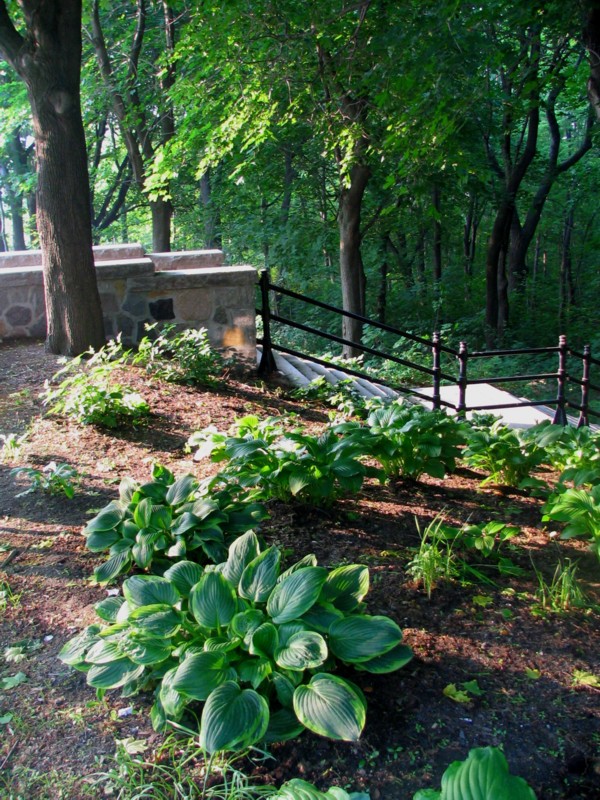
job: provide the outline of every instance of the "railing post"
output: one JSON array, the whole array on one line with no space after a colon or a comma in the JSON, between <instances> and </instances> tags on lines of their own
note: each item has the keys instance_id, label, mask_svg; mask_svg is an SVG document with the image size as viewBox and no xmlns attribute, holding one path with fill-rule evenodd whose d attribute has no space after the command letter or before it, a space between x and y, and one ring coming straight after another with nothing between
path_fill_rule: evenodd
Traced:
<instances>
[{"instance_id":1,"label":"railing post","mask_svg":"<svg viewBox=\"0 0 600 800\"><path fill-rule=\"evenodd\" d=\"M433 409L441 409L440 381L441 363L440 332L436 331L432 334L433 380L433 394L432 398L433 404Z\"/></svg>"},{"instance_id":2,"label":"railing post","mask_svg":"<svg viewBox=\"0 0 600 800\"><path fill-rule=\"evenodd\" d=\"M559 361L557 375L557 408L553 420L553 424L565 426L568 424L566 412L566 392L565 394L567 375L566 365L567 359L567 343L566 336L559 335L558 356Z\"/></svg>"},{"instance_id":3,"label":"railing post","mask_svg":"<svg viewBox=\"0 0 600 800\"><path fill-rule=\"evenodd\" d=\"M261 314L263 322L262 353L260 362L257 371L260 376L266 376L271 374L277 370L274 355L272 350L271 333L270 326L271 316L269 302L269 276L267 270L261 270L259 282L261 293Z\"/></svg>"},{"instance_id":4,"label":"railing post","mask_svg":"<svg viewBox=\"0 0 600 800\"><path fill-rule=\"evenodd\" d=\"M459 345L459 352L458 356L459 364L459 374L458 379L459 397L457 409L457 416L463 420L466 416L466 392L468 380L467 375L468 348L466 342L461 341Z\"/></svg>"},{"instance_id":5,"label":"railing post","mask_svg":"<svg viewBox=\"0 0 600 800\"><path fill-rule=\"evenodd\" d=\"M580 414L577 427L588 426L589 424L588 414L590 373L591 363L591 345L585 345L583 349L583 369L581 385L581 405Z\"/></svg>"}]
</instances>

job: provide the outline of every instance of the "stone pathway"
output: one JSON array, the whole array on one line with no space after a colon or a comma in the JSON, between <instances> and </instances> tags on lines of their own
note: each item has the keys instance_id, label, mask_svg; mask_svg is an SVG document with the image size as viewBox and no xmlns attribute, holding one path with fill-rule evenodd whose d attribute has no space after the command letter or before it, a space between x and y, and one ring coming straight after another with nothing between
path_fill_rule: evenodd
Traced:
<instances>
[{"instance_id":1,"label":"stone pathway","mask_svg":"<svg viewBox=\"0 0 600 800\"><path fill-rule=\"evenodd\" d=\"M364 398L395 398L400 395L388 387L360 378L353 377L337 367L325 367L308 359L274 352L275 360L278 369L293 386L301 387L307 385L316 378L323 377L333 385L342 380L349 379L353 381L355 390ZM553 419L554 410L544 406L523 407L499 409L489 412L501 417L508 426L516 428L530 427L543 421ZM466 398L466 405L495 405L527 401L526 398L519 397L489 384L479 384L467 387ZM458 386L441 386L441 399L456 405L458 402ZM417 388L418 393L432 396L433 392L431 387ZM569 416L569 423L576 426L577 420ZM428 405L427 401L412 397L424 405ZM257 347L257 357L260 362L261 348ZM451 414L456 413L450 409Z\"/></svg>"}]
</instances>

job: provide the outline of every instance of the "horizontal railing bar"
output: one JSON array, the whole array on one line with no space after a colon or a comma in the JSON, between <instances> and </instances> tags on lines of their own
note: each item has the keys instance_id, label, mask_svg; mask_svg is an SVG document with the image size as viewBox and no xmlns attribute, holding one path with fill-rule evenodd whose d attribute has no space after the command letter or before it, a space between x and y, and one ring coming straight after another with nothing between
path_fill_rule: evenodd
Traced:
<instances>
[{"instance_id":1,"label":"horizontal railing bar","mask_svg":"<svg viewBox=\"0 0 600 800\"><path fill-rule=\"evenodd\" d=\"M570 355L575 357L579 359L589 359L590 363L600 366L600 359L594 357L590 355L586 355L583 353L570 348L567 349Z\"/></svg>"},{"instance_id":2,"label":"horizontal railing bar","mask_svg":"<svg viewBox=\"0 0 600 800\"><path fill-rule=\"evenodd\" d=\"M592 390L600 392L600 386L590 383L588 383L588 388Z\"/></svg>"},{"instance_id":3,"label":"horizontal railing bar","mask_svg":"<svg viewBox=\"0 0 600 800\"><path fill-rule=\"evenodd\" d=\"M268 288L283 295L288 296L318 307L340 314L344 316L378 328L387 332L395 334L428 347L433 347L433 341L407 332L402 331L386 324L340 308L313 298L309 298L304 295L274 284L269 283ZM440 349L452 355L458 355L458 352L444 345L440 345Z\"/></svg>"},{"instance_id":4,"label":"horizontal railing bar","mask_svg":"<svg viewBox=\"0 0 600 800\"><path fill-rule=\"evenodd\" d=\"M333 334L327 333L303 324L288 319L275 314L271 314L271 321L279 322L303 331L308 333L312 333L337 343L355 348L375 356L382 355L381 352L362 344L351 341ZM433 369L421 366L395 356L383 354L386 359L432 376L435 374Z\"/></svg>"},{"instance_id":5,"label":"horizontal railing bar","mask_svg":"<svg viewBox=\"0 0 600 800\"><path fill-rule=\"evenodd\" d=\"M512 350L478 351L468 352L468 358L482 358L500 356L508 356L526 354L532 354L555 353L559 351L559 347L553 346L555 347L533 348L524 348Z\"/></svg>"},{"instance_id":6,"label":"horizontal railing bar","mask_svg":"<svg viewBox=\"0 0 600 800\"><path fill-rule=\"evenodd\" d=\"M468 385L481 384L489 383L490 384L494 384L508 382L521 382L533 380L548 379L552 379L557 377L557 373L542 373L544 374L533 375L507 376L482 378L478 379L468 379Z\"/></svg>"},{"instance_id":7,"label":"horizontal railing bar","mask_svg":"<svg viewBox=\"0 0 600 800\"><path fill-rule=\"evenodd\" d=\"M393 384L379 378L375 378L367 373L348 367L341 367L340 370L347 374L362 378L376 385L382 385L396 391L423 399L433 403L433 398L429 395L424 394L410 387L399 384ZM337 367L337 366L325 360L312 356L309 359L305 354L287 347L273 344L271 349L281 352L296 356L305 360L312 361L325 367ZM440 404L452 409L456 410L456 407L450 402L440 399ZM259 338L258 343L262 342Z\"/></svg>"},{"instance_id":8,"label":"horizontal railing bar","mask_svg":"<svg viewBox=\"0 0 600 800\"><path fill-rule=\"evenodd\" d=\"M551 400L541 400L529 402L514 403L474 406L467 406L464 411L490 410L510 408L533 407L541 406L556 405L558 400L553 399Z\"/></svg>"}]
</instances>

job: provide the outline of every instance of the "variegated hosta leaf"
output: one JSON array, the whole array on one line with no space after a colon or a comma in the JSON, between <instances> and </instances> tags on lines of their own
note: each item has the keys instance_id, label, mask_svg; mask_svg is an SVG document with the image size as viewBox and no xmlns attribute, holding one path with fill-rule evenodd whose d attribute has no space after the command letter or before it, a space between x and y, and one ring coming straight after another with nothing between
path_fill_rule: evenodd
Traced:
<instances>
[{"instance_id":1,"label":"variegated hosta leaf","mask_svg":"<svg viewBox=\"0 0 600 800\"><path fill-rule=\"evenodd\" d=\"M317 668L325 662L328 654L326 642L319 633L308 631L301 631L291 636L284 647L275 650L275 662L282 668L291 670L300 671Z\"/></svg>"},{"instance_id":2,"label":"variegated hosta leaf","mask_svg":"<svg viewBox=\"0 0 600 800\"><path fill-rule=\"evenodd\" d=\"M317 734L331 738L347 741L354 741L359 738L365 723L366 715L366 708L364 700L354 688L341 678L324 673L314 675L308 685L301 685L296 688L293 701L295 714L305 727Z\"/></svg>"},{"instance_id":3,"label":"variegated hosta leaf","mask_svg":"<svg viewBox=\"0 0 600 800\"><path fill-rule=\"evenodd\" d=\"M180 561L165 571L163 577L169 581L178 591L182 597L187 598L192 588L201 578L203 573L203 569L199 564L189 561Z\"/></svg>"},{"instance_id":4,"label":"variegated hosta leaf","mask_svg":"<svg viewBox=\"0 0 600 800\"><path fill-rule=\"evenodd\" d=\"M126 654L121 650L119 642L100 639L90 648L85 657L86 662L93 664L106 664L119 659L123 658Z\"/></svg>"},{"instance_id":5,"label":"variegated hosta leaf","mask_svg":"<svg viewBox=\"0 0 600 800\"><path fill-rule=\"evenodd\" d=\"M389 651L402 641L402 632L396 623L388 617L382 616L354 615L334 622L329 631L328 641L332 653L343 661L352 663L368 661Z\"/></svg>"},{"instance_id":6,"label":"variegated hosta leaf","mask_svg":"<svg viewBox=\"0 0 600 800\"><path fill-rule=\"evenodd\" d=\"M93 665L87 673L87 683L95 688L104 689L118 688L142 676L145 669L143 665L137 665L127 658L123 658L106 664Z\"/></svg>"},{"instance_id":7,"label":"variegated hosta leaf","mask_svg":"<svg viewBox=\"0 0 600 800\"><path fill-rule=\"evenodd\" d=\"M318 602L302 615L302 620L311 628L316 630L321 633L328 633L330 627L336 621L344 618L343 612L337 609L333 604Z\"/></svg>"},{"instance_id":8,"label":"variegated hosta leaf","mask_svg":"<svg viewBox=\"0 0 600 800\"><path fill-rule=\"evenodd\" d=\"M510 774L506 760L501 751L493 747L472 749L464 762L454 762L446 771L442 777L441 800L505 800L535 800L535 795L533 791L522 778Z\"/></svg>"},{"instance_id":9,"label":"variegated hosta leaf","mask_svg":"<svg viewBox=\"0 0 600 800\"><path fill-rule=\"evenodd\" d=\"M243 639L246 646L250 645L254 631L262 625L266 618L263 612L258 609L249 609L239 613L234 616L231 622L231 629L235 634Z\"/></svg>"},{"instance_id":10,"label":"variegated hosta leaf","mask_svg":"<svg viewBox=\"0 0 600 800\"><path fill-rule=\"evenodd\" d=\"M168 504L173 506L177 506L189 500L198 487L198 480L192 475L188 474L181 477L174 482L168 489L165 499Z\"/></svg>"},{"instance_id":11,"label":"variegated hosta leaf","mask_svg":"<svg viewBox=\"0 0 600 800\"><path fill-rule=\"evenodd\" d=\"M266 743L283 742L295 738L303 732L304 726L300 723L295 714L290 708L282 708L270 714L269 724L264 739Z\"/></svg>"},{"instance_id":12,"label":"variegated hosta leaf","mask_svg":"<svg viewBox=\"0 0 600 800\"><path fill-rule=\"evenodd\" d=\"M86 535L96 531L108 531L116 528L123 518L125 513L121 505L113 501L107 506L95 517L88 523L84 530L84 534Z\"/></svg>"},{"instance_id":13,"label":"variegated hosta leaf","mask_svg":"<svg viewBox=\"0 0 600 800\"><path fill-rule=\"evenodd\" d=\"M110 596L99 602L94 605L94 608L98 616L103 620L111 623L116 621L119 610L125 601L123 597L119 596Z\"/></svg>"},{"instance_id":14,"label":"variegated hosta leaf","mask_svg":"<svg viewBox=\"0 0 600 800\"><path fill-rule=\"evenodd\" d=\"M152 515L153 505L153 500L147 496L139 502L133 513L133 517L136 524L140 528L145 528L149 527Z\"/></svg>"},{"instance_id":15,"label":"variegated hosta leaf","mask_svg":"<svg viewBox=\"0 0 600 800\"><path fill-rule=\"evenodd\" d=\"M227 561L223 570L224 577L234 586L237 587L241 578L243 572L247 565L257 558L260 552L260 548L258 538L253 531L249 531L239 537L231 544L229 548Z\"/></svg>"},{"instance_id":16,"label":"variegated hosta leaf","mask_svg":"<svg viewBox=\"0 0 600 800\"><path fill-rule=\"evenodd\" d=\"M96 582L100 584L107 583L117 577L121 572L125 571L131 562L130 550L126 550L111 556L108 560L94 570L94 578Z\"/></svg>"},{"instance_id":17,"label":"variegated hosta leaf","mask_svg":"<svg viewBox=\"0 0 600 800\"><path fill-rule=\"evenodd\" d=\"M88 651L98 639L98 634L102 627L98 625L91 625L67 642L65 644L60 651L58 657L64 663L76 667L83 664L85 660L85 656Z\"/></svg>"},{"instance_id":18,"label":"variegated hosta leaf","mask_svg":"<svg viewBox=\"0 0 600 800\"><path fill-rule=\"evenodd\" d=\"M89 550L93 552L101 552L108 549L118 541L121 537L120 533L114 529L108 530L99 530L90 532L86 539L86 545Z\"/></svg>"},{"instance_id":19,"label":"variegated hosta leaf","mask_svg":"<svg viewBox=\"0 0 600 800\"><path fill-rule=\"evenodd\" d=\"M272 662L266 658L254 657L256 658L248 658L235 663L235 669L241 682L251 684L253 689L257 689L272 672Z\"/></svg>"},{"instance_id":20,"label":"variegated hosta leaf","mask_svg":"<svg viewBox=\"0 0 600 800\"><path fill-rule=\"evenodd\" d=\"M190 698L202 701L207 699L211 692L226 681L235 679L236 671L231 667L225 654L216 652L205 652L192 655L184 659L175 672L171 680L171 687L176 691Z\"/></svg>"},{"instance_id":21,"label":"variegated hosta leaf","mask_svg":"<svg viewBox=\"0 0 600 800\"><path fill-rule=\"evenodd\" d=\"M294 564L282 573L278 578L277 582L279 583L294 572L302 568L312 566L317 566L317 557L313 554L308 554Z\"/></svg>"},{"instance_id":22,"label":"variegated hosta leaf","mask_svg":"<svg viewBox=\"0 0 600 800\"><path fill-rule=\"evenodd\" d=\"M269 723L269 709L266 699L251 689L241 689L234 681L227 681L213 691L206 701L201 718L200 746L209 753L227 750L241 750L263 739Z\"/></svg>"},{"instance_id":23,"label":"variegated hosta leaf","mask_svg":"<svg viewBox=\"0 0 600 800\"><path fill-rule=\"evenodd\" d=\"M154 605L143 606L135 609L129 614L128 621L136 628L140 629L143 633L161 637L168 637L172 636L177 632L181 625L183 615L178 611L165 604L152 604Z\"/></svg>"},{"instance_id":24,"label":"variegated hosta leaf","mask_svg":"<svg viewBox=\"0 0 600 800\"><path fill-rule=\"evenodd\" d=\"M179 719L188 701L188 699L174 689L172 685L173 678L178 668L174 667L166 672L160 685L159 696L160 705L165 716L175 720ZM153 719L153 724L156 729L161 729L154 723Z\"/></svg>"},{"instance_id":25,"label":"variegated hosta leaf","mask_svg":"<svg viewBox=\"0 0 600 800\"><path fill-rule=\"evenodd\" d=\"M241 596L255 603L266 601L276 583L279 574L280 552L277 548L271 547L264 551L246 566L240 578L238 591Z\"/></svg>"},{"instance_id":26,"label":"variegated hosta leaf","mask_svg":"<svg viewBox=\"0 0 600 800\"><path fill-rule=\"evenodd\" d=\"M276 626L269 622L266 622L261 625L253 632L249 648L249 652L254 655L260 655L271 658L279 644L279 636Z\"/></svg>"},{"instance_id":27,"label":"variegated hosta leaf","mask_svg":"<svg viewBox=\"0 0 600 800\"><path fill-rule=\"evenodd\" d=\"M135 575L124 581L123 586L123 594L128 603L133 607L148 606L148 605L159 604L174 606L180 601L181 597L174 584L164 577L155 576Z\"/></svg>"},{"instance_id":28,"label":"variegated hosta leaf","mask_svg":"<svg viewBox=\"0 0 600 800\"><path fill-rule=\"evenodd\" d=\"M277 625L300 617L316 603L327 576L327 570L320 567L305 567L294 572L275 586L268 599L267 606L268 613Z\"/></svg>"},{"instance_id":29,"label":"variegated hosta leaf","mask_svg":"<svg viewBox=\"0 0 600 800\"><path fill-rule=\"evenodd\" d=\"M199 582L192 588L189 598L190 611L199 624L213 631L229 624L238 609L234 590L222 574L214 571L204 573Z\"/></svg>"},{"instance_id":30,"label":"variegated hosta leaf","mask_svg":"<svg viewBox=\"0 0 600 800\"><path fill-rule=\"evenodd\" d=\"M336 608L349 613L354 610L367 593L369 589L369 572L366 566L353 564L339 567L330 572L322 588L320 600L324 602L331 602Z\"/></svg>"},{"instance_id":31,"label":"variegated hosta leaf","mask_svg":"<svg viewBox=\"0 0 600 800\"><path fill-rule=\"evenodd\" d=\"M133 631L121 639L119 645L124 655L128 656L133 662L150 666L157 666L166 660L170 656L172 648L168 638L160 637L162 638L144 636Z\"/></svg>"},{"instance_id":32,"label":"variegated hosta leaf","mask_svg":"<svg viewBox=\"0 0 600 800\"><path fill-rule=\"evenodd\" d=\"M376 674L383 674L391 672L401 668L407 664L413 657L413 651L409 646L402 644L398 644L388 652L372 659L355 664L357 669Z\"/></svg>"}]
</instances>

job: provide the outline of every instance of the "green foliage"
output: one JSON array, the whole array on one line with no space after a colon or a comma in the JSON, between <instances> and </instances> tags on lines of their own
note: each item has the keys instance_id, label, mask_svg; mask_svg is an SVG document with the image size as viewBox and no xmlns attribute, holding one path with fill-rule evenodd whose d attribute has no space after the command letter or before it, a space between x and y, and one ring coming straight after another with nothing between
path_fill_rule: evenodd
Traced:
<instances>
[{"instance_id":1,"label":"green foliage","mask_svg":"<svg viewBox=\"0 0 600 800\"><path fill-rule=\"evenodd\" d=\"M275 794L269 796L269 800L369 800L369 794L361 792L351 792L349 793L340 787L335 786L326 791L320 791L313 785L301 779L292 779L284 784Z\"/></svg>"},{"instance_id":2,"label":"green foliage","mask_svg":"<svg viewBox=\"0 0 600 800\"><path fill-rule=\"evenodd\" d=\"M294 399L320 402L329 405L346 416L362 416L367 402L357 390L355 382L352 378L344 379L332 383L322 376L318 376L305 386L295 389L291 394Z\"/></svg>"},{"instance_id":3,"label":"green foliage","mask_svg":"<svg viewBox=\"0 0 600 800\"><path fill-rule=\"evenodd\" d=\"M538 468L545 460L544 450L538 446L532 446L523 434L504 425L498 420L490 428L482 427L467 429L467 446L463 454L463 458L468 466L488 473L487 477L480 482L482 487L492 482L525 489L539 489L546 486L544 482L531 476L532 471Z\"/></svg>"},{"instance_id":4,"label":"green foliage","mask_svg":"<svg viewBox=\"0 0 600 800\"><path fill-rule=\"evenodd\" d=\"M582 488L570 488L555 492L548 500L543 508L544 515L542 519L546 522L553 521L567 523L561 534L561 539L569 539L575 537L586 537L591 538L591 548L600 559L600 483L588 489Z\"/></svg>"},{"instance_id":5,"label":"green foliage","mask_svg":"<svg viewBox=\"0 0 600 800\"><path fill-rule=\"evenodd\" d=\"M538 588L536 595L541 608L546 611L559 612L566 612L575 608L585 608L588 604L588 600L577 579L577 564L566 558L564 564L561 560L557 565L551 581L548 583L541 572L534 568L538 583Z\"/></svg>"},{"instance_id":6,"label":"green foliage","mask_svg":"<svg viewBox=\"0 0 600 800\"><path fill-rule=\"evenodd\" d=\"M95 606L106 626L92 625L65 645L59 657L66 663L87 673L87 682L101 692L121 686L126 695L158 683L152 717L157 729L180 719L189 703L204 702L200 725L200 746L207 751L241 750L259 741L278 741L297 736L304 728L334 739L357 740L365 722L366 702L359 688L332 673L337 661L377 674L397 670L411 659L411 650L401 643L402 632L389 617L365 615L363 601L369 586L368 569L360 565L343 566L328 572L309 555L282 573L280 551L274 546L262 550L255 533L248 532L231 543L227 559L215 569L202 569L184 560L170 567L163 576L133 576L123 583L123 597L111 597Z\"/></svg>"},{"instance_id":7,"label":"green foliage","mask_svg":"<svg viewBox=\"0 0 600 800\"><path fill-rule=\"evenodd\" d=\"M4 434L0 434L0 463L9 463L15 460L18 456L21 448L30 433L26 432L23 434L19 435L15 433Z\"/></svg>"},{"instance_id":8,"label":"green foliage","mask_svg":"<svg viewBox=\"0 0 600 800\"><path fill-rule=\"evenodd\" d=\"M262 499L297 500L326 506L343 494L353 494L359 491L366 477L381 477L381 472L362 463L360 459L369 453L368 444L370 438L367 430L352 437L340 435L332 428L327 428L319 437L297 430L285 432L278 419L272 417L260 422L255 416L247 416L237 422L237 436L231 436L209 429L193 434L188 443L190 447L200 447L197 458L210 454L213 461L227 461L227 467L216 477L220 481L236 480L244 488L252 489L252 496Z\"/></svg>"},{"instance_id":9,"label":"green foliage","mask_svg":"<svg viewBox=\"0 0 600 800\"><path fill-rule=\"evenodd\" d=\"M367 418L366 425L376 438L371 454L381 463L387 477L404 477L416 480L424 473L437 478L443 478L448 472L453 472L465 441L464 425L441 411L430 411L419 405L412 405L397 401L372 411Z\"/></svg>"},{"instance_id":10,"label":"green foliage","mask_svg":"<svg viewBox=\"0 0 600 800\"><path fill-rule=\"evenodd\" d=\"M543 423L530 429L527 433L527 440L545 451L545 460L553 467L561 472L560 483L571 481L576 486L588 483L600 483L600 432L594 430L589 427L576 428L571 426L559 426L548 423Z\"/></svg>"},{"instance_id":11,"label":"green foliage","mask_svg":"<svg viewBox=\"0 0 600 800\"><path fill-rule=\"evenodd\" d=\"M70 465L65 463L56 464L53 460L42 469L24 467L12 469L10 474L15 477L23 476L29 480L30 484L28 488L15 496L21 497L33 492L40 491L56 495L63 494L67 499L72 499L75 493L75 485L80 477L78 471Z\"/></svg>"},{"instance_id":12,"label":"green foliage","mask_svg":"<svg viewBox=\"0 0 600 800\"><path fill-rule=\"evenodd\" d=\"M21 592L14 592L9 584L8 580L0 580L0 615L4 613L9 607L14 608L19 605L21 597Z\"/></svg>"},{"instance_id":13,"label":"green foliage","mask_svg":"<svg viewBox=\"0 0 600 800\"><path fill-rule=\"evenodd\" d=\"M54 389L47 384L44 394L44 405L49 406L49 413L68 416L83 424L91 424L113 429L131 424L136 425L145 419L150 413L149 407L140 394L114 381L113 374L116 369L127 365L129 353L123 351L120 340L113 340L96 352L92 350L71 360L53 376L53 382L67 374Z\"/></svg>"},{"instance_id":14,"label":"green foliage","mask_svg":"<svg viewBox=\"0 0 600 800\"><path fill-rule=\"evenodd\" d=\"M452 541L442 534L443 522L440 517L436 517L425 529L422 533L417 525L421 538L420 546L406 568L407 574L411 576L417 584L422 584L430 600L433 589L441 580L448 580L458 576L458 570L455 556L452 550Z\"/></svg>"},{"instance_id":15,"label":"green foliage","mask_svg":"<svg viewBox=\"0 0 600 800\"><path fill-rule=\"evenodd\" d=\"M413 800L516 800L537 800L534 792L522 778L510 774L508 764L503 754L497 747L472 748L466 760L453 762L447 769L442 777L441 791L435 790L420 790L414 795Z\"/></svg>"},{"instance_id":16,"label":"green foliage","mask_svg":"<svg viewBox=\"0 0 600 800\"><path fill-rule=\"evenodd\" d=\"M214 386L222 373L225 365L223 357L211 348L205 328L195 329L188 328L180 331L172 324L164 325L156 331L156 325L146 325L146 329L151 335L142 338L138 345L137 353L133 356L132 363L142 365L149 373L169 382L199 386Z\"/></svg>"},{"instance_id":17,"label":"green foliage","mask_svg":"<svg viewBox=\"0 0 600 800\"><path fill-rule=\"evenodd\" d=\"M235 489L225 488L215 492L200 484L192 475L184 475L176 480L172 472L163 466L153 465L152 480L141 485L127 477L119 486L119 500L112 501L93 518L84 529L87 547L94 552L108 552L109 559L94 571L96 582L105 583L130 570L134 565L142 569L165 568L175 561L186 558L194 562L211 561L216 563L226 557L227 547L234 537L255 527L267 515L263 507L237 496Z\"/></svg>"}]
</instances>

